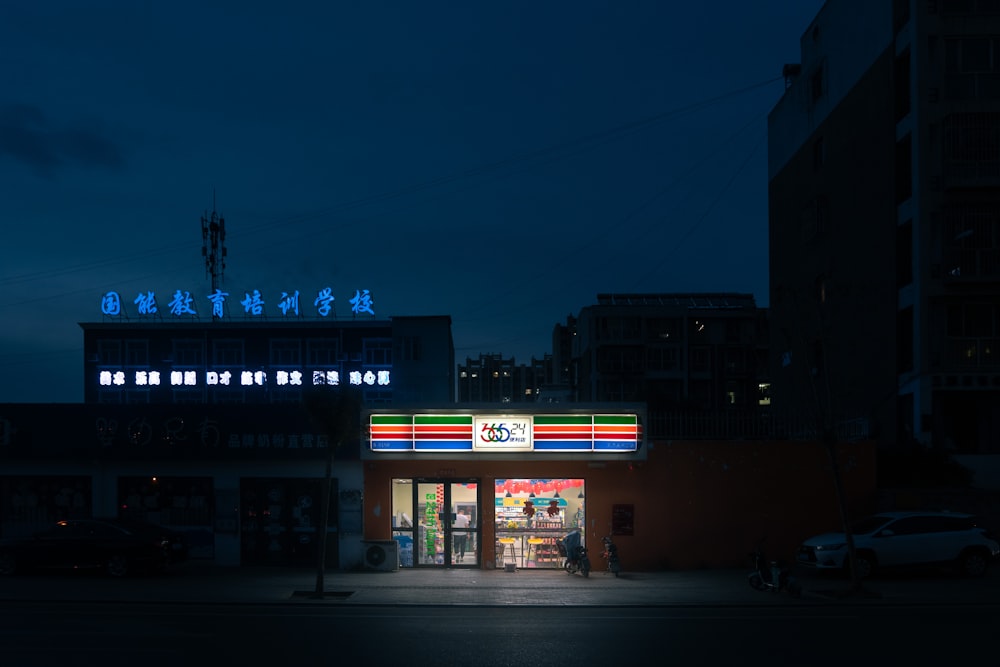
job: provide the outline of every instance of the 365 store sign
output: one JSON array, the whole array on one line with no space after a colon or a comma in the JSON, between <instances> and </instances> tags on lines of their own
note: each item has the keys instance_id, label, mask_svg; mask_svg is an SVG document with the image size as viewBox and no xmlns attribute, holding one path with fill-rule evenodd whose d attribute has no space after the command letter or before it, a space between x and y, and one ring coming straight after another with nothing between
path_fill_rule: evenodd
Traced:
<instances>
[{"instance_id":1,"label":"365 store sign","mask_svg":"<svg viewBox=\"0 0 1000 667\"><path fill-rule=\"evenodd\" d=\"M639 415L632 413L610 414L491 414L483 413L398 414L372 413L369 418L370 450L374 452L600 452L638 452L643 438Z\"/></svg>"}]
</instances>

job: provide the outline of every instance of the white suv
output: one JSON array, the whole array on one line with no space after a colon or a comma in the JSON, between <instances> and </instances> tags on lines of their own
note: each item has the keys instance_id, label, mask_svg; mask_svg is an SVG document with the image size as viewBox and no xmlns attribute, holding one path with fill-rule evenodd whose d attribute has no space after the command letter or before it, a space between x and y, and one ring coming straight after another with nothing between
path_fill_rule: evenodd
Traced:
<instances>
[{"instance_id":1,"label":"white suv","mask_svg":"<svg viewBox=\"0 0 1000 667\"><path fill-rule=\"evenodd\" d=\"M852 527L858 573L862 577L867 577L878 567L933 565L956 565L961 573L970 576L983 576L990 564L1000 556L1000 545L976 524L976 517L970 514L928 511L924 512L910 511L906 512L883 512L857 521ZM818 569L849 569L848 552L845 533L827 533L806 539L797 551L797 564Z\"/></svg>"}]
</instances>

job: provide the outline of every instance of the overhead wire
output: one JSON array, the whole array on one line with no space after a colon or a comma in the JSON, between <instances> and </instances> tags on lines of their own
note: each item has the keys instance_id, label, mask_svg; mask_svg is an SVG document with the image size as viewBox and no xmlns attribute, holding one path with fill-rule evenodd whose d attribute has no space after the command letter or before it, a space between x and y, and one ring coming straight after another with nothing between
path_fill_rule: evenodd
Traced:
<instances>
[{"instance_id":1,"label":"overhead wire","mask_svg":"<svg viewBox=\"0 0 1000 667\"><path fill-rule=\"evenodd\" d=\"M429 190L445 185L497 172L506 167L520 166L519 171L503 175L509 177L521 172L584 152L662 121L709 107L780 81L780 76L746 86L703 100L622 124L613 128L596 132L536 150L512 156L436 178L386 192L358 198L350 201L294 216L272 220L240 230L237 234L246 235L300 224L336 213L343 213L365 206L398 200L407 195ZM156 249L125 257L109 258L72 266L0 278L0 285L13 285L34 280L72 275L110 266L128 263L182 250L198 248L198 244L192 243ZM68 292L0 304L0 308L25 305L35 302L55 299L89 291L94 288L84 288ZM573 148L574 153L566 153Z\"/></svg>"}]
</instances>

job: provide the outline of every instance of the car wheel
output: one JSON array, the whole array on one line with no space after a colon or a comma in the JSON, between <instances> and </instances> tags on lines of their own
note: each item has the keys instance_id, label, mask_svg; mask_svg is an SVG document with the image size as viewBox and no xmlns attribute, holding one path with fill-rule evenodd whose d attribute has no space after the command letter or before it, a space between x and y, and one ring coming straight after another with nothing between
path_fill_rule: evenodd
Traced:
<instances>
[{"instance_id":1,"label":"car wheel","mask_svg":"<svg viewBox=\"0 0 1000 667\"><path fill-rule=\"evenodd\" d=\"M980 577L985 575L989 564L986 557L981 551L975 550L971 550L962 554L959 561L960 570L963 575L971 577Z\"/></svg>"},{"instance_id":2,"label":"car wheel","mask_svg":"<svg viewBox=\"0 0 1000 667\"><path fill-rule=\"evenodd\" d=\"M15 556L10 553L0 553L0 575L6 576L14 574L17 569L17 564Z\"/></svg>"},{"instance_id":3,"label":"car wheel","mask_svg":"<svg viewBox=\"0 0 1000 667\"><path fill-rule=\"evenodd\" d=\"M855 563L858 579L864 579L870 577L874 571L876 566L876 563L874 555L868 552L859 552L855 554Z\"/></svg>"},{"instance_id":4,"label":"car wheel","mask_svg":"<svg viewBox=\"0 0 1000 667\"><path fill-rule=\"evenodd\" d=\"M106 565L106 570L109 575L116 577L123 577L128 574L129 566L128 558L124 555L120 554L115 554L110 556Z\"/></svg>"},{"instance_id":5,"label":"car wheel","mask_svg":"<svg viewBox=\"0 0 1000 667\"><path fill-rule=\"evenodd\" d=\"M763 579L760 574L754 572L749 577L749 583L752 589L760 591L764 589L764 584Z\"/></svg>"}]
</instances>

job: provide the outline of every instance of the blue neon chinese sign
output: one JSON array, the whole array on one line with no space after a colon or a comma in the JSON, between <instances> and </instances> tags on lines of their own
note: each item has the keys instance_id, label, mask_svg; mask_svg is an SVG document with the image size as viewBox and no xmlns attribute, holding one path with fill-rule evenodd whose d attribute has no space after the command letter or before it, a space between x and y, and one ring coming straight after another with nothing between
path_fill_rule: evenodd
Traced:
<instances>
[{"instance_id":1,"label":"blue neon chinese sign","mask_svg":"<svg viewBox=\"0 0 1000 667\"><path fill-rule=\"evenodd\" d=\"M266 317L269 311L284 317L296 317L312 314L319 318L336 317L335 304L336 298L331 287L324 287L315 293L315 297L310 295L300 302L300 290L283 291L271 301L258 289L243 292L242 298L233 294L233 299L246 317ZM172 293L166 306L166 312L177 318L198 317L200 303L214 319L225 318L230 293L216 289L214 293L201 296L194 295L189 291L178 289ZM375 316L373 295L366 289L356 289L347 302L352 316L366 315ZM139 292L131 301L140 317L151 317L161 312L155 291ZM115 291L110 291L101 296L101 314L110 317L120 317L124 315L121 295ZM304 313L299 309L302 302L308 309L310 300L313 313Z\"/></svg>"}]
</instances>

